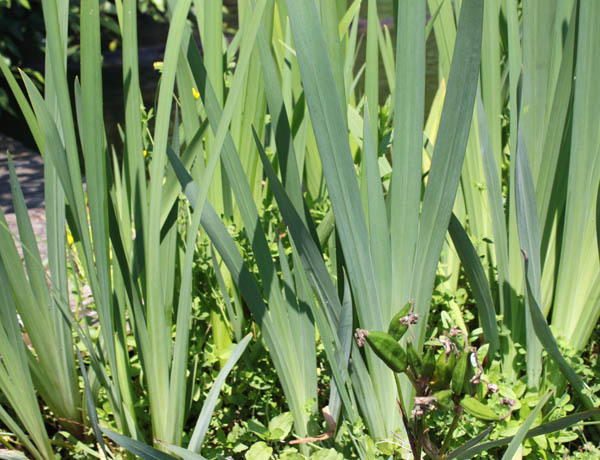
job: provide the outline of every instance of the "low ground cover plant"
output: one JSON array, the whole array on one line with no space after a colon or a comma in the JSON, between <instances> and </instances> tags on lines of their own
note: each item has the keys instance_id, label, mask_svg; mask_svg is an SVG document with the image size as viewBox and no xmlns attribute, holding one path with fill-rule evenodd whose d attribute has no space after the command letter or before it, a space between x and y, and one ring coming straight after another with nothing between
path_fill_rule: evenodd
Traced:
<instances>
[{"instance_id":1,"label":"low ground cover plant","mask_svg":"<svg viewBox=\"0 0 600 460\"><path fill-rule=\"evenodd\" d=\"M381 24L376 0L364 0L366 31L362 37L361 1L237 1L238 28L226 36L222 1L181 0L163 5L170 24L163 60L154 66L161 77L154 107L143 107L139 81L136 1L115 2L123 59L124 117L120 142L108 141L103 115L102 42L98 1L80 1L80 75L70 82L66 72L69 1L42 1L47 59L43 93L24 72L16 78L1 58L0 68L43 156L48 261L41 260L12 159L8 166L19 235L13 235L0 212L0 420L6 429L0 439L12 454L37 458L74 457L302 459L445 458L555 458L570 450L580 458L593 457L598 416L596 326L600 310L600 203L600 91L593 78L600 70L594 51L600 47L600 3L584 0L547 4L515 0L393 1L393 28ZM440 84L429 112L425 112L426 39L434 36L439 54ZM380 60L390 93L379 95ZM357 61L358 47L366 47L366 61Z\"/></svg>"}]
</instances>

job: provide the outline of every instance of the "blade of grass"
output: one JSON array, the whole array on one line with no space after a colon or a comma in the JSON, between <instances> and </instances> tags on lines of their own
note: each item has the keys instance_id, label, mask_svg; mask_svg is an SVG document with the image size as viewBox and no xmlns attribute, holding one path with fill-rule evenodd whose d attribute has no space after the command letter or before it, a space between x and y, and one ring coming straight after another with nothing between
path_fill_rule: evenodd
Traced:
<instances>
[{"instance_id":1,"label":"blade of grass","mask_svg":"<svg viewBox=\"0 0 600 460\"><path fill-rule=\"evenodd\" d=\"M14 77L3 56L0 55L0 70L4 76L17 102L29 129L36 144L38 151L43 155L45 151L45 147L44 140L34 113L22 90Z\"/></svg>"},{"instance_id":2,"label":"blade of grass","mask_svg":"<svg viewBox=\"0 0 600 460\"><path fill-rule=\"evenodd\" d=\"M0 258L0 316L1 320L0 331L0 348L3 364L0 368L0 388L5 398L13 408L20 421L33 440L33 444L14 419L0 406L0 418L6 426L14 432L36 459L51 458L52 450L40 411L28 365L27 353L21 335L21 329L17 319L17 313L10 288L9 280L5 269L4 258Z\"/></svg>"},{"instance_id":3,"label":"blade of grass","mask_svg":"<svg viewBox=\"0 0 600 460\"><path fill-rule=\"evenodd\" d=\"M538 305L536 294L532 285L531 271L528 267L531 263L527 254L523 252L523 257L526 275L527 301L528 308L531 316L532 327L538 339L552 359L556 362L561 372L569 382L586 408L590 410L594 409L598 406L598 402L591 392L589 388L570 366L562 355L554 337Z\"/></svg>"},{"instance_id":4,"label":"blade of grass","mask_svg":"<svg viewBox=\"0 0 600 460\"><path fill-rule=\"evenodd\" d=\"M600 315L600 264L596 258L588 256L596 243L593 212L596 189L600 181L600 114L597 108L600 104L600 89L594 82L594 76L600 72L600 65L595 52L600 46L600 3L580 2L579 12L573 107L573 118L564 227L552 322L557 328L558 332L564 334L576 349L582 349L587 342Z\"/></svg>"},{"instance_id":5,"label":"blade of grass","mask_svg":"<svg viewBox=\"0 0 600 460\"><path fill-rule=\"evenodd\" d=\"M459 255L474 296L480 319L484 332L485 341L490 344L489 355L493 357L495 353L499 348L499 338L495 315L495 311L490 286L487 280L481 261L466 232L454 214L451 217L448 229L455 247Z\"/></svg>"},{"instance_id":6,"label":"blade of grass","mask_svg":"<svg viewBox=\"0 0 600 460\"><path fill-rule=\"evenodd\" d=\"M50 305L50 299L47 287L46 275L35 237L32 225L27 210L23 193L19 184L12 155L7 152L8 157L9 175L9 179L13 201L13 207L15 212L21 243L23 247L23 255L27 271L29 282L39 304L44 305Z\"/></svg>"},{"instance_id":7,"label":"blade of grass","mask_svg":"<svg viewBox=\"0 0 600 460\"><path fill-rule=\"evenodd\" d=\"M564 201L552 203L552 196L557 194L553 191L558 185L556 178L556 169L558 165L562 141L567 125L569 107L572 100L573 73L575 65L577 10L574 3L572 15L569 25L562 54L562 59L557 82L557 86L561 90L556 92L549 117L544 144L544 160L540 165L540 172L535 185L540 221L540 226L543 230L543 235L547 234L549 223L549 213L556 212L564 205ZM566 193L558 193L566 198ZM543 247L541 254L545 253ZM541 243L544 244L545 237Z\"/></svg>"},{"instance_id":8,"label":"blade of grass","mask_svg":"<svg viewBox=\"0 0 600 460\"><path fill-rule=\"evenodd\" d=\"M392 287L397 283L392 283L393 275L390 265L389 255L391 254L390 233L380 174L377 151L373 135L368 122L370 118L369 107L368 103L365 107L365 116L363 142L363 151L368 198L367 203L369 211L368 216L370 240L379 297L382 305L387 311L391 308Z\"/></svg>"},{"instance_id":9,"label":"blade of grass","mask_svg":"<svg viewBox=\"0 0 600 460\"><path fill-rule=\"evenodd\" d=\"M101 451L105 456L107 455L103 438L99 426L99 422L94 400L89 381L88 375L79 350L77 350L77 354L80 368L84 381L85 400L88 413L93 432Z\"/></svg>"},{"instance_id":10,"label":"blade of grass","mask_svg":"<svg viewBox=\"0 0 600 460\"><path fill-rule=\"evenodd\" d=\"M336 222L345 257L348 276L352 286L357 314L361 328L384 330L385 325L385 313L381 308L370 249L364 209L356 203L362 203L347 134L346 111L342 110L334 76L336 69L332 70L330 58L314 1L310 0L302 3L292 2L287 4L289 16L307 103ZM393 387L392 375L383 364L368 351L369 358L382 407L393 408L394 395L382 389ZM389 417L384 418L393 426L397 412L390 410ZM386 432L378 435L385 436Z\"/></svg>"},{"instance_id":11,"label":"blade of grass","mask_svg":"<svg viewBox=\"0 0 600 460\"><path fill-rule=\"evenodd\" d=\"M146 230L144 225L147 220L147 206L145 169L143 153L142 122L142 105L139 76L137 30L137 2L133 0L123 0L122 40L123 66L123 86L125 113L125 177L127 182L130 211L133 218L136 235L134 246L136 255L139 261L136 266L144 267L144 250Z\"/></svg>"},{"instance_id":12,"label":"blade of grass","mask_svg":"<svg viewBox=\"0 0 600 460\"><path fill-rule=\"evenodd\" d=\"M515 176L516 210L517 223L521 248L529 261L526 265L527 270L525 274L527 285L531 284L533 291L531 296L527 295L525 301L527 308L526 316L527 362L527 380L529 388L538 388L542 369L541 355L542 349L534 330L532 315L539 313L533 309L539 309L541 298L540 240L538 226L537 211L533 181L522 134L520 127L516 156Z\"/></svg>"},{"instance_id":13,"label":"blade of grass","mask_svg":"<svg viewBox=\"0 0 600 460\"><path fill-rule=\"evenodd\" d=\"M557 4L555 3L545 5L527 2L523 6L522 14L523 46L523 76L522 111L519 118L519 126L525 138L524 140L531 165L532 177L538 178L543 156L543 142L545 130L546 112L549 108L548 97L548 87L551 81L550 63L552 50L555 45L553 38L553 27ZM547 46L539 47L540 39L548 43L550 37L550 42Z\"/></svg>"},{"instance_id":14,"label":"blade of grass","mask_svg":"<svg viewBox=\"0 0 600 460\"><path fill-rule=\"evenodd\" d=\"M271 337L277 342L278 353L290 357L295 355L295 342L291 339L294 329L290 322L280 285L264 233L261 228L258 212L242 166L230 133L227 128L244 81L244 74L252 54L252 46L257 34L267 1L258 2L252 13L252 17L248 24L247 35L242 44L242 51L223 113L207 78L201 58L194 51L193 45L188 48L188 54L212 128L215 133L215 146L223 147L222 157L225 170L231 179L231 183L248 238L252 245L260 275L264 284L265 294L269 304L269 310L277 330L285 331ZM301 437L306 435L307 415L303 408L312 395L305 394L312 386L307 380L317 379L314 370L292 367L288 359L280 359L278 364L284 389L295 419L296 429ZM201 206L198 201L195 206Z\"/></svg>"},{"instance_id":15,"label":"blade of grass","mask_svg":"<svg viewBox=\"0 0 600 460\"><path fill-rule=\"evenodd\" d=\"M344 116L337 93L324 39L319 23L318 15L313 0L301 5L293 2L287 5L307 100L330 194L337 223L338 230L343 241L353 242L353 249L347 248L345 254L349 267L349 277L352 281L357 299L359 316L365 327L383 326L377 294L374 290L374 275L368 245L368 237L363 210L355 206L360 200L357 181L352 163L347 137L340 134L347 132Z\"/></svg>"},{"instance_id":16,"label":"blade of grass","mask_svg":"<svg viewBox=\"0 0 600 460\"><path fill-rule=\"evenodd\" d=\"M69 361L65 356L70 351L61 349L61 336L57 334L51 314L52 309L45 274L22 192L18 184L13 161L9 156L9 172L14 206L21 238L21 243L27 267L28 278L23 271L20 258L14 245L10 231L6 227L3 231L5 237L0 255L4 262L16 307L23 320L39 359L39 367L34 370L34 380L40 392L52 410L61 416L75 421L79 420L77 407L79 395L73 369L68 367ZM0 224L6 225L5 214L1 213ZM43 304L46 308L41 309L37 306Z\"/></svg>"},{"instance_id":17,"label":"blade of grass","mask_svg":"<svg viewBox=\"0 0 600 460\"><path fill-rule=\"evenodd\" d=\"M205 458L199 455L181 447L174 445L161 443L170 451L180 457L184 460L206 460Z\"/></svg>"},{"instance_id":18,"label":"blade of grass","mask_svg":"<svg viewBox=\"0 0 600 460\"><path fill-rule=\"evenodd\" d=\"M599 184L596 201L596 229L597 243L599 255L600 257L600 184Z\"/></svg>"},{"instance_id":19,"label":"blade of grass","mask_svg":"<svg viewBox=\"0 0 600 460\"><path fill-rule=\"evenodd\" d=\"M229 320L232 324L235 339L239 342L242 338L243 318L243 312L239 311L236 311L236 305L231 299L220 268L216 253L214 251L214 247L211 246L211 259L217 280L226 308Z\"/></svg>"},{"instance_id":20,"label":"blade of grass","mask_svg":"<svg viewBox=\"0 0 600 460\"><path fill-rule=\"evenodd\" d=\"M479 0L463 1L459 22L456 42L444 106L442 112L427 188L424 195L411 287L411 293L415 300L415 311L423 316L417 326L418 346L423 343L436 269L454 202L471 122L477 85L481 43L483 2Z\"/></svg>"},{"instance_id":21,"label":"blade of grass","mask_svg":"<svg viewBox=\"0 0 600 460\"><path fill-rule=\"evenodd\" d=\"M341 350L338 335L333 331L337 331L341 306L338 298L320 253L308 231L303 225L300 217L293 207L291 202L285 193L281 184L278 180L266 156L258 138L255 133L255 138L266 174L277 200L280 209L294 241L294 245L303 264L307 277L325 310L325 315L318 309L313 310L313 314L323 340L328 358L332 367L332 372L345 408L351 419L355 419L356 415L352 413L352 405L344 384L344 371L340 372L338 368L344 362L340 354Z\"/></svg>"},{"instance_id":22,"label":"blade of grass","mask_svg":"<svg viewBox=\"0 0 600 460\"><path fill-rule=\"evenodd\" d=\"M538 426L528 431L523 439L527 439L546 434L561 430L587 418L593 417L600 414L600 408L570 415ZM488 442L476 445L465 451L462 449L460 455L455 455L451 453L443 459L445 460L458 459L467 459L472 458L481 452L504 445L509 444L514 437L511 436Z\"/></svg>"},{"instance_id":23,"label":"blade of grass","mask_svg":"<svg viewBox=\"0 0 600 460\"><path fill-rule=\"evenodd\" d=\"M146 294L145 298L150 345L150 357L145 361L149 392L151 415L153 423L153 433L155 438L170 441L169 434L171 427L167 425L167 415L169 411L169 379L168 370L170 365L171 331L168 325L163 303L164 295L161 288L163 281L160 246L161 230L160 218L163 180L166 161L166 154L176 68L185 25L191 0L184 0L177 3L171 17L171 23L168 34L158 99L157 115L154 132L154 145L150 173L147 232L145 239Z\"/></svg>"},{"instance_id":24,"label":"blade of grass","mask_svg":"<svg viewBox=\"0 0 600 460\"><path fill-rule=\"evenodd\" d=\"M198 206L192 214L191 221L187 229L186 245L181 274L181 281L178 294L179 300L177 308L176 335L172 358L168 397L169 403L167 415L167 425L169 429L168 437L164 441L179 444L184 427L185 405L181 403L185 401L189 347L188 348L190 328L192 317L192 278L197 238L201 219L202 209ZM178 235L175 230L174 237ZM175 266L175 260L173 264L168 266Z\"/></svg>"},{"instance_id":25,"label":"blade of grass","mask_svg":"<svg viewBox=\"0 0 600 460\"><path fill-rule=\"evenodd\" d=\"M199 415L188 446L188 450L195 452L199 452L209 426L210 421L216 405L218 401L218 397L225 380L245 350L253 335L249 333L235 348L228 359L226 365L222 368L214 382L204 402L200 415Z\"/></svg>"},{"instance_id":26,"label":"blade of grass","mask_svg":"<svg viewBox=\"0 0 600 460\"><path fill-rule=\"evenodd\" d=\"M379 101L379 58L378 39L377 34L380 28L379 19L377 12L377 4L376 0L367 0L367 6L368 10L367 17L366 59L365 82L365 89L366 103L371 117L365 117L365 121L370 125L370 131L373 136L377 136L378 128L377 118ZM337 68L334 63L333 68ZM413 50L416 54L418 51Z\"/></svg>"},{"instance_id":27,"label":"blade of grass","mask_svg":"<svg viewBox=\"0 0 600 460\"><path fill-rule=\"evenodd\" d=\"M392 156L393 166L390 197L391 203L390 223L391 243L391 277L394 281L391 286L391 303L387 318L389 320L410 298L410 285L418 237L418 219L421 201L421 157L422 153L425 87L425 2L403 1L398 5L402 12L398 17L396 61L396 71L394 119L394 136Z\"/></svg>"},{"instance_id":28,"label":"blade of grass","mask_svg":"<svg viewBox=\"0 0 600 460\"><path fill-rule=\"evenodd\" d=\"M491 142L488 132L486 114L479 94L477 100L477 112L481 155L488 193L488 200L493 230L494 239L495 259L497 263L498 279L499 313L504 315L509 313L511 296L510 287L511 280L508 253L508 242L503 200L499 172L496 164Z\"/></svg>"},{"instance_id":29,"label":"blade of grass","mask_svg":"<svg viewBox=\"0 0 600 460\"><path fill-rule=\"evenodd\" d=\"M523 278L516 214L515 187L515 177L516 155L518 140L519 103L518 90L522 67L522 55L520 41L520 23L517 10L517 0L506 0L508 43L509 89L509 108L510 134L509 141L511 160L509 165L508 216L508 253L510 270L511 294L509 305L511 306L510 310L504 312L505 316L505 322L511 330L514 341L521 341L525 340L524 336L523 317L525 313L522 309L517 309L519 295L523 293ZM511 366L504 366L511 372ZM512 362L511 358L507 357L508 362Z\"/></svg>"},{"instance_id":30,"label":"blade of grass","mask_svg":"<svg viewBox=\"0 0 600 460\"><path fill-rule=\"evenodd\" d=\"M0 419L12 433L22 442L26 449L28 449L31 454L37 460L45 460L27 436L19 426L4 408L0 404ZM27 456L22 455L17 459L27 459Z\"/></svg>"},{"instance_id":31,"label":"blade of grass","mask_svg":"<svg viewBox=\"0 0 600 460\"><path fill-rule=\"evenodd\" d=\"M340 344L342 348L342 355L344 360L341 367L342 370L347 368L352 347L353 333L352 303L350 286L346 277L344 277L344 293L337 334L340 340ZM339 416L341 412L342 405L342 401L340 397L340 390L338 390L337 384L333 384L331 389L328 407L330 414L335 422L338 423Z\"/></svg>"},{"instance_id":32,"label":"blade of grass","mask_svg":"<svg viewBox=\"0 0 600 460\"><path fill-rule=\"evenodd\" d=\"M104 337L108 346L108 359L111 364L112 378L119 389L125 404L131 414L135 414L134 403L135 396L130 393L129 375L122 373L122 367L117 365L117 350L126 353L125 336L116 334L112 316L111 275L109 256L109 238L107 209L108 187L107 156L104 145L105 138L103 117L102 69L100 34L100 15L98 3L93 0L82 0L80 22L81 36L81 113L79 127L86 177L87 208L89 209L89 225L82 225L86 233L91 230L93 237L93 264L98 280L98 288L94 294ZM121 413L121 407L112 409Z\"/></svg>"},{"instance_id":33,"label":"blade of grass","mask_svg":"<svg viewBox=\"0 0 600 460\"><path fill-rule=\"evenodd\" d=\"M500 0L485 1L482 44L481 81L481 94L486 117L491 147L491 153L498 175L501 169L502 151L502 89L500 47L501 36L500 31Z\"/></svg>"},{"instance_id":34,"label":"blade of grass","mask_svg":"<svg viewBox=\"0 0 600 460\"><path fill-rule=\"evenodd\" d=\"M289 362L293 359L289 352L292 343L284 337L293 337L291 330L286 328L286 318L282 305L283 299L278 287L272 283L279 284L277 278L266 278L274 291L274 295L268 294L270 310L266 310L260 292L226 229L207 202L202 217L202 224L239 286L254 316L262 331L271 354L296 421L297 429L301 434L305 428L304 413L302 408L307 402L300 392L309 386L294 387L293 381L301 384L300 378L289 369ZM199 188L184 169L176 156L171 154L170 159L172 164L193 207L198 207L199 200L195 199L200 195ZM233 154L229 156L228 166L233 166L236 175L243 179L243 173L238 172L241 167L239 160L235 164L235 150ZM245 213L257 213L251 196L247 194L246 201L238 200L247 206ZM264 276L265 270L275 270L268 266L273 262L263 257L259 266ZM251 241L265 240L265 236L256 232ZM243 195L237 191L237 186L242 185L242 179L235 182L236 199ZM304 378L312 378L309 371L304 371ZM226 148L231 140L229 136Z\"/></svg>"},{"instance_id":35,"label":"blade of grass","mask_svg":"<svg viewBox=\"0 0 600 460\"><path fill-rule=\"evenodd\" d=\"M552 394L552 391L547 391L545 395L541 399L522 424L517 432L512 439L503 455L502 460L512 460L524 439L529 429L536 419L537 415L549 399Z\"/></svg>"},{"instance_id":36,"label":"blade of grass","mask_svg":"<svg viewBox=\"0 0 600 460\"><path fill-rule=\"evenodd\" d=\"M487 437L494 427L491 423L486 429L481 432L474 438L469 441L447 455L443 457L443 460L450 460L456 458L463 458L461 454L478 445Z\"/></svg>"},{"instance_id":37,"label":"blade of grass","mask_svg":"<svg viewBox=\"0 0 600 460\"><path fill-rule=\"evenodd\" d=\"M169 455L141 442L122 435L103 427L101 427L102 432L113 441L130 452L140 457L145 460L173 460L177 458Z\"/></svg>"}]
</instances>

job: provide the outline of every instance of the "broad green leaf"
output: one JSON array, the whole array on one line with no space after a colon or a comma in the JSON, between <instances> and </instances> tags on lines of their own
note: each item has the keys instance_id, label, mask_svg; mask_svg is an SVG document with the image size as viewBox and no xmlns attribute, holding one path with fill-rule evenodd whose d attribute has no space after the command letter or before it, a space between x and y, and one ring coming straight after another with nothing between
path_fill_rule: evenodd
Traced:
<instances>
[{"instance_id":1,"label":"broad green leaf","mask_svg":"<svg viewBox=\"0 0 600 460\"><path fill-rule=\"evenodd\" d=\"M268 428L269 438L272 440L284 440L289 434L292 428L293 424L293 417L290 412L286 412L275 417L269 421Z\"/></svg>"},{"instance_id":2,"label":"broad green leaf","mask_svg":"<svg viewBox=\"0 0 600 460\"><path fill-rule=\"evenodd\" d=\"M343 460L343 455L332 448L326 449L319 450L313 453L309 458L311 460Z\"/></svg>"},{"instance_id":3,"label":"broad green leaf","mask_svg":"<svg viewBox=\"0 0 600 460\"><path fill-rule=\"evenodd\" d=\"M272 447L267 446L266 442L260 441L253 444L250 448L243 456L248 460L269 460L271 457L273 451Z\"/></svg>"}]
</instances>

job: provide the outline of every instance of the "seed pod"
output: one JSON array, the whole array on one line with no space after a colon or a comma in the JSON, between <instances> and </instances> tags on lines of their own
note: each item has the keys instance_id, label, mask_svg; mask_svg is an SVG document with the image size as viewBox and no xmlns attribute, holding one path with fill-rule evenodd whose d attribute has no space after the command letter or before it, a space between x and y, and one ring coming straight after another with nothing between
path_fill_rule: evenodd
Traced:
<instances>
[{"instance_id":1,"label":"seed pod","mask_svg":"<svg viewBox=\"0 0 600 460\"><path fill-rule=\"evenodd\" d=\"M421 375L430 379L433 375L435 367L435 353L433 348L429 347L424 357L421 371Z\"/></svg>"},{"instance_id":2,"label":"seed pod","mask_svg":"<svg viewBox=\"0 0 600 460\"><path fill-rule=\"evenodd\" d=\"M384 332L376 331L368 331L366 338L367 343L369 344L377 356L391 369L395 372L405 372L407 367L407 357L405 352L395 339L390 335Z\"/></svg>"},{"instance_id":3,"label":"seed pod","mask_svg":"<svg viewBox=\"0 0 600 460\"><path fill-rule=\"evenodd\" d=\"M456 395L460 395L463 389L465 382L465 377L467 369L468 363L468 351L463 351L459 358L455 367L453 371L451 382L451 389Z\"/></svg>"},{"instance_id":4,"label":"seed pod","mask_svg":"<svg viewBox=\"0 0 600 460\"><path fill-rule=\"evenodd\" d=\"M452 410L454 407L454 402L452 396L452 391L447 389L448 390L442 390L435 393L432 396L436 398L436 403L439 408L446 410Z\"/></svg>"},{"instance_id":5,"label":"seed pod","mask_svg":"<svg viewBox=\"0 0 600 460\"><path fill-rule=\"evenodd\" d=\"M463 387L464 392L471 396L474 396L478 389L479 385L470 381L475 375L475 369L472 364L471 360L469 359L466 371L465 376Z\"/></svg>"},{"instance_id":6,"label":"seed pod","mask_svg":"<svg viewBox=\"0 0 600 460\"><path fill-rule=\"evenodd\" d=\"M456 362L456 355L452 351L448 357L443 351L436 359L434 373L432 388L435 391L447 388L451 381L452 375Z\"/></svg>"},{"instance_id":7,"label":"seed pod","mask_svg":"<svg viewBox=\"0 0 600 460\"><path fill-rule=\"evenodd\" d=\"M388 332L397 342L401 339L408 329L408 325L402 324L399 319L406 316L410 311L412 304L411 302L407 302L401 309L392 319L389 325Z\"/></svg>"},{"instance_id":8,"label":"seed pod","mask_svg":"<svg viewBox=\"0 0 600 460\"><path fill-rule=\"evenodd\" d=\"M477 393L481 385L475 382L475 383L471 381L475 375L477 367L477 362L473 360L473 353L469 353L469 360L467 366L467 370L465 373L465 381L463 385L463 391L470 396L475 396L475 393Z\"/></svg>"},{"instance_id":9,"label":"seed pod","mask_svg":"<svg viewBox=\"0 0 600 460\"><path fill-rule=\"evenodd\" d=\"M408 341L406 350L408 361L413 373L417 377L421 375L422 369L422 362L420 357L418 353L412 343Z\"/></svg>"},{"instance_id":10,"label":"seed pod","mask_svg":"<svg viewBox=\"0 0 600 460\"><path fill-rule=\"evenodd\" d=\"M452 375L455 367L457 359L456 358L456 354L452 351L449 356L446 364L444 378L444 380L448 385L451 381Z\"/></svg>"},{"instance_id":11,"label":"seed pod","mask_svg":"<svg viewBox=\"0 0 600 460\"><path fill-rule=\"evenodd\" d=\"M470 396L466 396L461 400L460 404L467 413L473 416L482 420L491 421L500 420L500 416L497 414L489 407L478 400Z\"/></svg>"},{"instance_id":12,"label":"seed pod","mask_svg":"<svg viewBox=\"0 0 600 460\"><path fill-rule=\"evenodd\" d=\"M444 352L438 354L435 361L433 377L430 387L435 391L440 390L444 388L444 384L443 379L446 362L446 358Z\"/></svg>"}]
</instances>

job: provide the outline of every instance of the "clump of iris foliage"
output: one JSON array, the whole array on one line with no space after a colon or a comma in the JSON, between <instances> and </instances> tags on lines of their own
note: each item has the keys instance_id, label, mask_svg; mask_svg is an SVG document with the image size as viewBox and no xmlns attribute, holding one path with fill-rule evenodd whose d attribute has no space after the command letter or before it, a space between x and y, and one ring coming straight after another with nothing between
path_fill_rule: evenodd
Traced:
<instances>
[{"instance_id":1,"label":"clump of iris foliage","mask_svg":"<svg viewBox=\"0 0 600 460\"><path fill-rule=\"evenodd\" d=\"M143 106L139 82L137 2L118 0L115 5L122 56L124 119L118 140L107 139L103 108L101 13L98 0L80 1L80 73L74 81L66 76L70 2L42 0L46 53L43 93L25 73L14 76L2 58L0 66L44 160L47 261L40 256L11 158L8 165L19 234L13 236L0 213L0 386L1 456L50 458L233 458L260 459L519 458L597 458L598 320L600 313L599 193L600 171L600 87L594 80L600 72L600 3L590 0L539 2L511 0L393 0L393 19L381 23L376 0L238 0L236 29L226 26L222 0L165 1L169 29L154 106ZM431 36L437 46L439 83L430 108L425 109L426 42Z\"/></svg>"}]
</instances>

